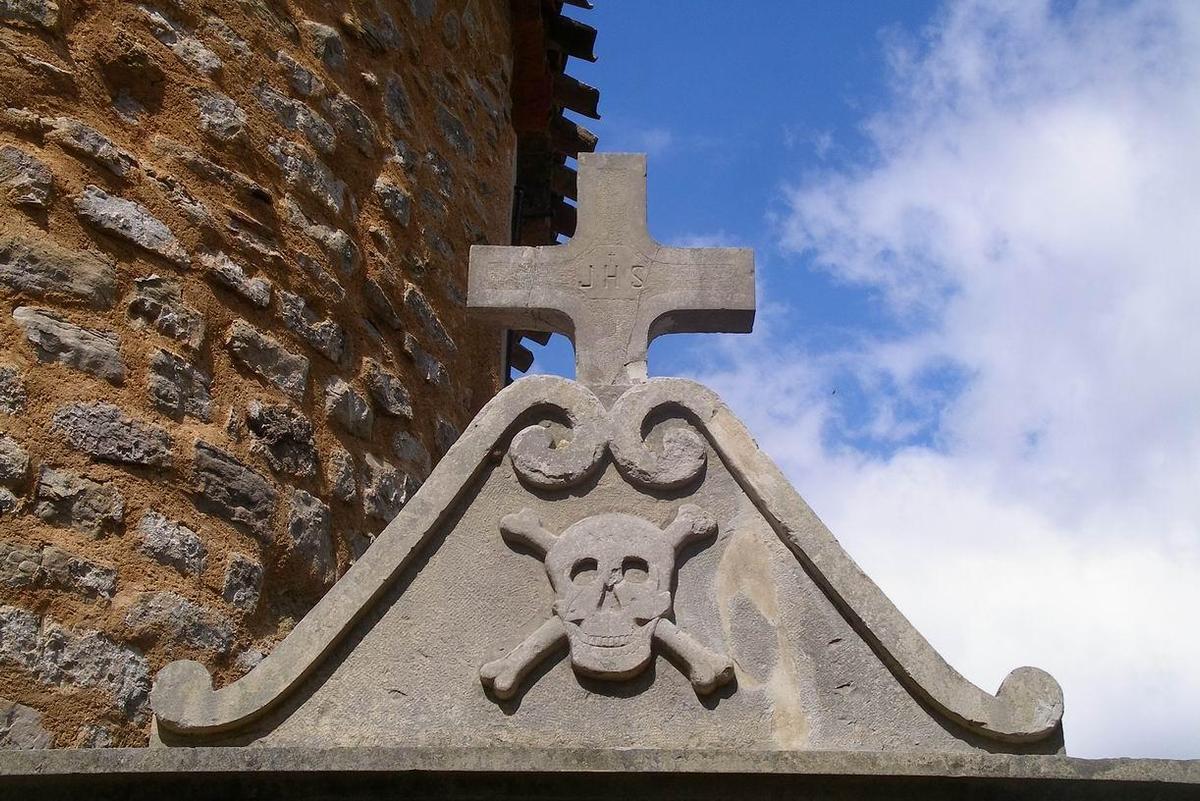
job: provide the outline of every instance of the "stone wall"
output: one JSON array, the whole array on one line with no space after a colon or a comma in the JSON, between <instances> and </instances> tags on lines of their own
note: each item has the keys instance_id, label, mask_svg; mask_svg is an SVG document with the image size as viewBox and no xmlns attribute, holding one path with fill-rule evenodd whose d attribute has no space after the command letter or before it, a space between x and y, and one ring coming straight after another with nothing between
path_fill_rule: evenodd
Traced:
<instances>
[{"instance_id":1,"label":"stone wall","mask_svg":"<svg viewBox=\"0 0 1200 801\"><path fill-rule=\"evenodd\" d=\"M468 321L463 310L469 244L509 241L514 144L510 118L511 30L507 4L482 0L368 0L351 4L263 0L148 0L144 3L71 0L0 0L0 688L0 744L135 745L147 740L147 696L154 671L173 658L197 658L224 684L247 670L310 608L405 502L473 414L497 390L499 332Z\"/></svg>"}]
</instances>

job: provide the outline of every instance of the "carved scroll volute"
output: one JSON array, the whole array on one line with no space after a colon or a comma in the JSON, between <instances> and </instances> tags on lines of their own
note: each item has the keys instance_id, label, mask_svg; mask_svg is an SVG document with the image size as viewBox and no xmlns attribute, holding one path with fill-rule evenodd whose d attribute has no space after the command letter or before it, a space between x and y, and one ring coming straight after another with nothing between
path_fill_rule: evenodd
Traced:
<instances>
[{"instance_id":1,"label":"carved scroll volute","mask_svg":"<svg viewBox=\"0 0 1200 801\"><path fill-rule=\"evenodd\" d=\"M606 412L597 398L589 392L558 393L538 407L549 417L558 416L566 418L571 435L568 441L556 441L550 429L542 425L532 425L521 430L513 438L507 454L518 477L526 485L540 489L560 489L574 486L589 477L602 465L609 439L609 425Z\"/></svg>"},{"instance_id":2,"label":"carved scroll volute","mask_svg":"<svg viewBox=\"0 0 1200 801\"><path fill-rule=\"evenodd\" d=\"M661 410L678 410L686 415L691 411L679 405L671 395L671 379L657 379L632 388L619 398L610 412L611 441L610 448L615 462L622 475L633 484L649 489L674 489L687 485L701 475L707 463L707 449L703 438L691 428L674 428L664 432L661 450L657 451L646 442L643 436L646 419Z\"/></svg>"}]
</instances>

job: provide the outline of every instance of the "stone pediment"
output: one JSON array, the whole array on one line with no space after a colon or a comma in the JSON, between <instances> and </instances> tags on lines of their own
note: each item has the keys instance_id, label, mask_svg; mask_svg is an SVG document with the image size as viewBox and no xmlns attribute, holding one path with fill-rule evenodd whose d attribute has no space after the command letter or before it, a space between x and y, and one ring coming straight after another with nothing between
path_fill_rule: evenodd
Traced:
<instances>
[{"instance_id":1,"label":"stone pediment","mask_svg":"<svg viewBox=\"0 0 1200 801\"><path fill-rule=\"evenodd\" d=\"M518 380L487 404L418 492L363 556L264 661L240 680L214 691L207 669L195 662L173 662L159 673L152 695L157 738L166 745L249 744L275 746L489 746L608 748L1059 752L1063 694L1051 676L1032 667L1013 670L994 695L972 685L950 667L861 570L714 393L686 379L656 379L598 393L574 381L542 376Z\"/></svg>"}]
</instances>

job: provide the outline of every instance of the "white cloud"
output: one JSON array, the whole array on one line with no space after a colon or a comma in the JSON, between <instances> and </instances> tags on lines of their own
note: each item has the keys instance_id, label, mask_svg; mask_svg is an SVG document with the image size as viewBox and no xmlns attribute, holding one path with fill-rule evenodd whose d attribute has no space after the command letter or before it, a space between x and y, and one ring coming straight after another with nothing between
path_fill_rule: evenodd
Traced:
<instances>
[{"instance_id":1,"label":"white cloud","mask_svg":"<svg viewBox=\"0 0 1200 801\"><path fill-rule=\"evenodd\" d=\"M733 343L738 367L703 377L725 395L855 557L954 665L990 691L1015 665L1034 664L1050 669L1065 686L1067 750L1076 755L1200 756L1200 646L1192 633L1200 604L1200 143L1200 4L1188 2L1081 2L1074 5L976 0L952 5L917 39L888 38L893 105L864 124L877 150L855 170L807 176L790 189L780 234L785 248L809 255L835 278L871 288L912 333L883 340L862 332L839 353L783 350L795 333L786 313L760 313L766 330ZM851 376L871 412L848 414L830 387ZM949 366L964 380L948 394L934 373ZM886 448L855 447L865 438Z\"/></svg>"}]
</instances>

